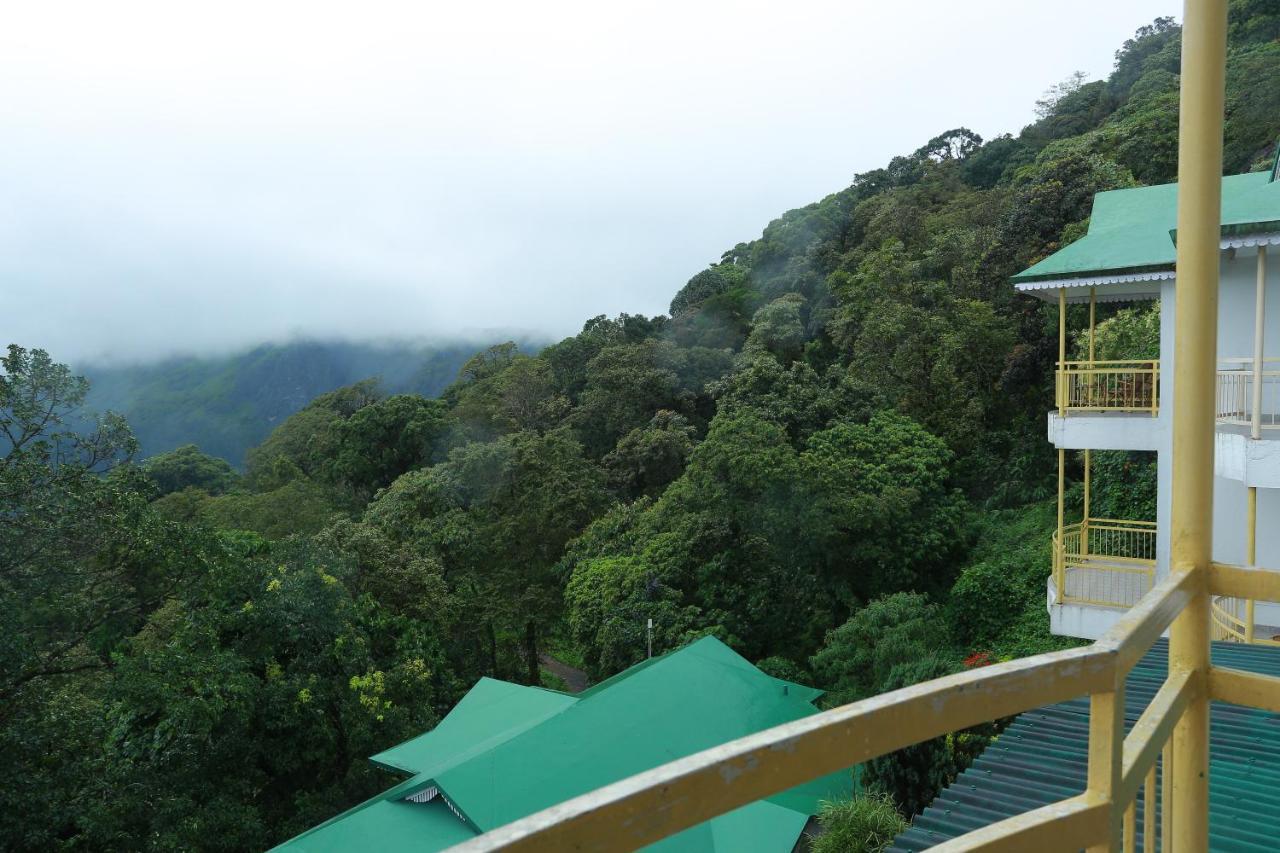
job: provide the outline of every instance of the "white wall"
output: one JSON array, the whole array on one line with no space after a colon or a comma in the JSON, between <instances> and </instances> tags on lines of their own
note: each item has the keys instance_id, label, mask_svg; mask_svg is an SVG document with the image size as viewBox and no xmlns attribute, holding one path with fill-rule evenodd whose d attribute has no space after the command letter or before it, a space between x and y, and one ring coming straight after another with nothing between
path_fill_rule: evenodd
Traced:
<instances>
[{"instance_id":1,"label":"white wall","mask_svg":"<svg viewBox=\"0 0 1280 853\"><path fill-rule=\"evenodd\" d=\"M1229 258L1224 252L1220 272L1218 339L1219 358L1252 358L1255 320L1257 251L1252 248L1237 249L1234 258ZM1266 348L1265 357L1280 356L1280 248L1272 247L1268 252L1264 341Z\"/></svg>"},{"instance_id":2,"label":"white wall","mask_svg":"<svg viewBox=\"0 0 1280 853\"><path fill-rule=\"evenodd\" d=\"M1244 565L1246 561L1247 519L1247 486L1238 480L1215 476L1213 557L1216 561ZM1257 547L1257 565L1280 570L1280 490L1259 488L1258 492Z\"/></svg>"}]
</instances>

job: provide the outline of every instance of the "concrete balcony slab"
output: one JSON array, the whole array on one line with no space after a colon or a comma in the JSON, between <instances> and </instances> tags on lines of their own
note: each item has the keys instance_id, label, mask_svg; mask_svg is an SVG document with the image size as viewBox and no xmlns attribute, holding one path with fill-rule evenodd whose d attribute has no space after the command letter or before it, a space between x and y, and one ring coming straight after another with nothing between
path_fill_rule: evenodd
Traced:
<instances>
[{"instance_id":1,"label":"concrete balcony slab","mask_svg":"<svg viewBox=\"0 0 1280 853\"><path fill-rule=\"evenodd\" d=\"M1073 412L1065 416L1050 410L1047 420L1049 442L1060 449L1072 449L1155 451L1161 449L1167 419L1145 413L1117 412Z\"/></svg>"},{"instance_id":2,"label":"concrete balcony slab","mask_svg":"<svg viewBox=\"0 0 1280 853\"><path fill-rule=\"evenodd\" d=\"M1217 476L1243 482L1246 486L1272 489L1280 487L1280 430L1264 429L1260 439L1251 439L1248 427L1219 423L1215 436L1215 472Z\"/></svg>"}]
</instances>

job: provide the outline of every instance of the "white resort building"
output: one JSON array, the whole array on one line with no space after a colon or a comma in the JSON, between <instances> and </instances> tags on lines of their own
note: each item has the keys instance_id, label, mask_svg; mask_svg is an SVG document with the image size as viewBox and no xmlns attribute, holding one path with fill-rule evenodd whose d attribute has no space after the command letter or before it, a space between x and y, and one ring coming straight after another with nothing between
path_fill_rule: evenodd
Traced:
<instances>
[{"instance_id":1,"label":"white resort building","mask_svg":"<svg viewBox=\"0 0 1280 853\"><path fill-rule=\"evenodd\" d=\"M1174 333L1177 184L1102 192L1096 195L1087 235L1012 278L1019 291L1059 305L1059 358L1056 376L1056 408L1048 414L1048 439L1058 450L1058 523L1046 599L1054 634L1096 640L1169 571L1172 443L1172 374L1178 348ZM1217 415L1213 508L1213 560L1249 566L1280 566L1280 359L1267 356L1280 353L1280 250L1273 250L1268 270L1268 246L1280 245L1280 182L1275 169L1223 178L1218 334ZM1155 519L1098 518L1091 515L1092 450L1150 451L1157 453L1157 503ZM1093 333L1097 303L1160 300L1160 359L1144 361L1095 361ZM1213 639L1265 642L1280 640L1280 605L1220 598L1213 600ZM1089 305L1088 355L1068 361L1067 305ZM1083 450L1083 512L1068 512L1063 505L1064 464Z\"/></svg>"}]
</instances>

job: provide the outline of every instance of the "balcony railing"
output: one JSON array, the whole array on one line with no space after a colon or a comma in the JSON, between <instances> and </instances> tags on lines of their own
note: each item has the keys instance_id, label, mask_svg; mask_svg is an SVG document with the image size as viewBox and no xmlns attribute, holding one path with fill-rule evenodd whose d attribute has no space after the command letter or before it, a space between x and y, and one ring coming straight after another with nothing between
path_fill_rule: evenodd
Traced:
<instances>
[{"instance_id":1,"label":"balcony railing","mask_svg":"<svg viewBox=\"0 0 1280 853\"><path fill-rule=\"evenodd\" d=\"M1211 607L1212 625L1211 631L1213 640L1275 646L1280 647L1280 642L1273 629L1259 633L1254 614L1253 601L1243 598L1227 596L1218 596L1213 599Z\"/></svg>"},{"instance_id":2,"label":"balcony railing","mask_svg":"<svg viewBox=\"0 0 1280 853\"><path fill-rule=\"evenodd\" d=\"M1280 359L1263 359L1263 371L1255 374L1253 359L1246 358L1220 360L1217 378L1217 419L1219 423L1251 427L1256 410L1259 429L1280 429Z\"/></svg>"},{"instance_id":3,"label":"balcony railing","mask_svg":"<svg viewBox=\"0 0 1280 853\"><path fill-rule=\"evenodd\" d=\"M1180 572L1164 578L1092 646L1049 653L968 671L863 700L769 729L658 767L552 807L459 845L456 853L488 851L633 850L655 842L728 811L907 746L982 723L1085 695L1090 696L1088 779L1085 793L981 828L939 846L935 850L1134 850L1135 798L1144 797L1146 850L1170 850L1179 798L1172 797L1172 733L1191 702L1207 699L1272 710L1280 709L1280 679L1212 665L1205 670L1188 669L1171 655L1167 679L1126 736L1123 691L1126 675L1180 613L1202 595L1280 601L1280 574L1215 564L1204 570Z\"/></svg>"},{"instance_id":4,"label":"balcony railing","mask_svg":"<svg viewBox=\"0 0 1280 853\"><path fill-rule=\"evenodd\" d=\"M1067 361L1059 363L1056 384L1057 407L1062 415L1074 412L1139 412L1157 416L1159 401L1159 360L1131 360L1127 361Z\"/></svg>"},{"instance_id":5,"label":"balcony railing","mask_svg":"<svg viewBox=\"0 0 1280 853\"><path fill-rule=\"evenodd\" d=\"M1054 557L1053 571L1058 603L1131 608L1153 587L1156 552L1156 522L1090 518L1065 526L1053 535Z\"/></svg>"}]
</instances>

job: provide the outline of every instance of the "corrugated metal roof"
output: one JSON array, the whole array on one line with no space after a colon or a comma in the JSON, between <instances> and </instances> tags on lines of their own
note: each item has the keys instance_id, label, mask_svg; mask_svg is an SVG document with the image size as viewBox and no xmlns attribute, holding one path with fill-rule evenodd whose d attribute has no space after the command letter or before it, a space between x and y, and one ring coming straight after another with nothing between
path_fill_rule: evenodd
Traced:
<instances>
[{"instance_id":1,"label":"corrugated metal roof","mask_svg":"<svg viewBox=\"0 0 1280 853\"><path fill-rule=\"evenodd\" d=\"M963 774L931 804L889 850L898 852L919 851L1003 819L1082 793L1086 782L1089 702L1085 697L1020 715ZM1276 832L1280 810L1280 715L1214 701L1211 716L1210 845L1214 851L1271 851L1277 849ZM1126 683L1126 731L1134 724L1164 680L1167 669L1167 644L1161 640L1132 671ZM1263 674L1280 675L1280 649L1215 642L1212 653L1214 664ZM1139 848L1142 843L1143 803L1139 796L1137 826Z\"/></svg>"}]
</instances>

